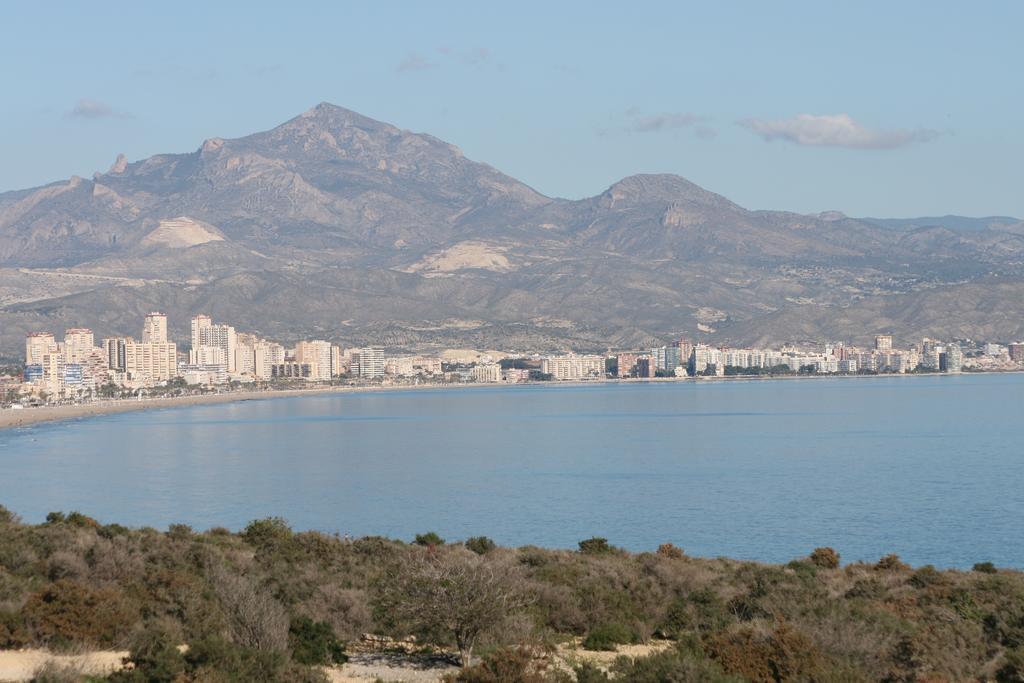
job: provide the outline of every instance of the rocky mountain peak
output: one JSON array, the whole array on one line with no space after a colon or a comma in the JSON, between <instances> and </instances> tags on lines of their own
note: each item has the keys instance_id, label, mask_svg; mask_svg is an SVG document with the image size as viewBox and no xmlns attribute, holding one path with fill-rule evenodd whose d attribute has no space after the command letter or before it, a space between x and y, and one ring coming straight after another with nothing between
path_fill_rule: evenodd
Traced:
<instances>
[{"instance_id":1,"label":"rocky mountain peak","mask_svg":"<svg viewBox=\"0 0 1024 683\"><path fill-rule=\"evenodd\" d=\"M115 161L108 171L108 174L120 174L124 172L128 165L128 161L125 155L122 153L118 154Z\"/></svg>"},{"instance_id":2,"label":"rocky mountain peak","mask_svg":"<svg viewBox=\"0 0 1024 683\"><path fill-rule=\"evenodd\" d=\"M607 189L602 196L612 207L653 202L684 203L717 207L733 207L737 206L720 195L708 191L678 175L670 174L638 174L624 178Z\"/></svg>"}]
</instances>

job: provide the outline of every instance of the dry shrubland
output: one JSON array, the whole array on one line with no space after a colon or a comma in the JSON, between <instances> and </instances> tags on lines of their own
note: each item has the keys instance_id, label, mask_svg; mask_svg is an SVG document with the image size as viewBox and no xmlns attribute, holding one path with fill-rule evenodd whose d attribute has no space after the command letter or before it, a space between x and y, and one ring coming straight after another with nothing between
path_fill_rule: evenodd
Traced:
<instances>
[{"instance_id":1,"label":"dry shrubland","mask_svg":"<svg viewBox=\"0 0 1024 683\"><path fill-rule=\"evenodd\" d=\"M1024 574L981 563L972 571L913 568L890 555L873 564L843 564L832 548L809 549L809 556L783 566L692 557L668 544L651 553L626 553L596 538L581 542L579 551L497 547L485 537L450 544L424 533L431 543L406 543L372 536L352 541L314 532L294 533L282 519L259 520L238 534L219 529L199 533L178 524L166 532L101 524L80 514L52 515L46 524L27 525L0 508L0 647L127 648L135 668L111 676L110 681L322 681L318 665L344 662L344 645L365 633L416 638L416 647L462 662L457 681L766 681L1024 681ZM581 662L574 672L552 665L551 652L571 638L594 650L660 639L673 645L641 660L621 658L607 669Z\"/></svg>"}]
</instances>

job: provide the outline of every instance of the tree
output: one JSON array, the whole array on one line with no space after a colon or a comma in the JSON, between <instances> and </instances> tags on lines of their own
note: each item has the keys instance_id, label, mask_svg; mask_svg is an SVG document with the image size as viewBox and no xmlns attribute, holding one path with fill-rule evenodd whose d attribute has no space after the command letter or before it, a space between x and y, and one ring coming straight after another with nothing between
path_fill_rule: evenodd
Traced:
<instances>
[{"instance_id":1,"label":"tree","mask_svg":"<svg viewBox=\"0 0 1024 683\"><path fill-rule=\"evenodd\" d=\"M464 668L470 666L474 647L481 634L496 626L508 615L525 607L529 602L515 580L516 567L475 554L461 546L452 546L442 550L436 547L415 551L395 569L380 587L377 603L378 608L391 619L433 634L444 634L453 640L459 652L459 661Z\"/></svg>"}]
</instances>

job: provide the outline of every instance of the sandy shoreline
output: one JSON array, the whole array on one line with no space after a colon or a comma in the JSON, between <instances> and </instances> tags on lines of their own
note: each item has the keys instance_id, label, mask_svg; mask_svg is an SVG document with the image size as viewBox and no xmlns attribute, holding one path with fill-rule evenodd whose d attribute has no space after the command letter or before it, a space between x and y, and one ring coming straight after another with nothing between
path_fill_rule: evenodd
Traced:
<instances>
[{"instance_id":1,"label":"sandy shoreline","mask_svg":"<svg viewBox=\"0 0 1024 683\"><path fill-rule=\"evenodd\" d=\"M30 426L42 423L85 418L143 410L304 396L323 396L339 393L451 389L460 388L499 388L521 386L570 387L616 384L667 383L757 382L783 380L874 379L886 377L904 378L923 377L948 377L999 374L1015 374L1021 371L1001 371L997 372L975 372L953 375L939 373L919 374L769 376L738 376L719 377L598 379L582 381L536 382L522 384L441 384L358 386L353 385L295 389L238 391L200 395L161 398L109 400L83 404L14 409L0 409L0 430Z\"/></svg>"}]
</instances>

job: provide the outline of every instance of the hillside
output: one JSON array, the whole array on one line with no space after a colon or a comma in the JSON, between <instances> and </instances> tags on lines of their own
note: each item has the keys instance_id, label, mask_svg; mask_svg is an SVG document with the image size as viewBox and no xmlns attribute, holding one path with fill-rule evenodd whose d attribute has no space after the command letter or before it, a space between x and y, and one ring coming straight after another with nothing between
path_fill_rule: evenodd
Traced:
<instances>
[{"instance_id":1,"label":"hillside","mask_svg":"<svg viewBox=\"0 0 1024 683\"><path fill-rule=\"evenodd\" d=\"M597 349L650 343L680 335L726 343L863 340L878 330L892 331L902 342L924 336L973 336L1006 341L1024 337L1024 231L1010 219L888 221L850 218L836 212L817 215L749 210L675 175L631 175L591 198L570 200L547 197L431 136L405 131L329 104L321 104L274 129L236 139L209 138L192 153L160 155L132 162L120 156L107 172L0 195L0 353L17 354L26 331L88 325L100 335L136 334L142 312L156 308L172 314L172 336L186 338L186 317L202 310L243 328L290 340L315 334L351 344L375 341L407 346L472 345L511 349Z\"/></svg>"},{"instance_id":2,"label":"hillside","mask_svg":"<svg viewBox=\"0 0 1024 683\"><path fill-rule=\"evenodd\" d=\"M336 679L386 651L406 664L387 678L434 680L448 672L450 681L530 681L536 683L594 683L602 681L913 681L1019 680L1024 673L1024 576L980 561L971 572L908 567L893 554L871 563L840 564L840 555L826 547L784 565L691 557L670 543L640 555L618 550L599 537L580 541L578 551L498 547L485 536L449 543L428 532L409 543L377 537L350 539L311 531L295 532L279 519L257 520L237 534L221 528L200 533L180 524L164 532L100 523L80 513L51 513L44 525L26 525L0 506L0 651L47 646L65 651L128 650L133 667L100 679L113 682L221 680L323 682ZM37 680L82 680L66 672L64 676ZM477 664L460 673L452 664ZM403 638L415 634L414 648ZM633 655L616 661L616 652Z\"/></svg>"}]
</instances>

